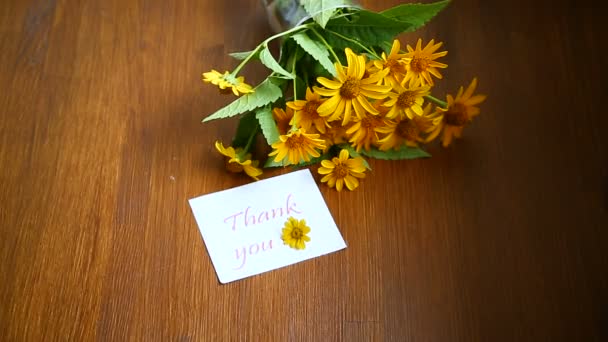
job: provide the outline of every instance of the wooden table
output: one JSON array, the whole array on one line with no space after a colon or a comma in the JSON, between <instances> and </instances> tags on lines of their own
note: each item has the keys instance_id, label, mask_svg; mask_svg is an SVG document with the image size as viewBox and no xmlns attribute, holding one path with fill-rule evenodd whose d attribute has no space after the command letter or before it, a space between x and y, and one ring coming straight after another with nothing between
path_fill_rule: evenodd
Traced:
<instances>
[{"instance_id":1,"label":"wooden table","mask_svg":"<svg viewBox=\"0 0 608 342\"><path fill-rule=\"evenodd\" d=\"M601 12L589 4L564 1L455 1L420 32L403 36L403 42L434 38L446 42L448 68L438 89L452 92L478 75L479 91L489 95L480 115L451 148L429 147L432 159L409 161L372 161L373 171L356 192L337 192L322 185L321 191L349 247L343 251L227 285L219 284L187 201L192 197L245 184L246 178L227 174L212 142L231 139L237 121L223 120L201 124L201 119L229 101L199 79L205 70L235 66L227 52L247 50L270 34L259 0L219 1L106 1L3 0L0 11L0 340L7 341L237 341L599 341L608 339L608 233L608 151L606 103L607 59ZM380 10L399 4L397 0L361 1L369 9ZM254 82L265 76L264 68L247 68L248 79Z\"/></svg>"}]
</instances>

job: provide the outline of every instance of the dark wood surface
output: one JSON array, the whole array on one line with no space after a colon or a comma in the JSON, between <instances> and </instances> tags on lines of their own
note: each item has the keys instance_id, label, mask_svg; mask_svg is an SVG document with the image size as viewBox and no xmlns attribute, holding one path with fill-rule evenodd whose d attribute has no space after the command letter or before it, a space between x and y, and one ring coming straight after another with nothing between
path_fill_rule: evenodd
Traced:
<instances>
[{"instance_id":1,"label":"dark wood surface","mask_svg":"<svg viewBox=\"0 0 608 342\"><path fill-rule=\"evenodd\" d=\"M437 89L452 92L475 76L479 77L479 91L489 95L480 115L451 148L430 147L431 159L399 162L372 161L373 171L357 191L338 193L322 185L322 193L349 247L343 251L226 285L219 284L187 202L189 198L247 183L245 178L226 174L212 143L217 139L230 140L236 121L222 120L201 125L200 120L230 100L201 82L200 74L212 68L224 69L234 65L226 53L249 49L270 34L260 1L122 1L3 0L0 15L0 341L126 341L595 341L608 340L608 233L608 123L605 105L607 60L601 13L591 5L568 1L455 1L423 30L402 37L405 43L420 37L444 41L449 54L445 61L450 65ZM398 4L398 0L362 1L369 9L380 10ZM263 68L247 68L248 79L255 82L265 75Z\"/></svg>"}]
</instances>

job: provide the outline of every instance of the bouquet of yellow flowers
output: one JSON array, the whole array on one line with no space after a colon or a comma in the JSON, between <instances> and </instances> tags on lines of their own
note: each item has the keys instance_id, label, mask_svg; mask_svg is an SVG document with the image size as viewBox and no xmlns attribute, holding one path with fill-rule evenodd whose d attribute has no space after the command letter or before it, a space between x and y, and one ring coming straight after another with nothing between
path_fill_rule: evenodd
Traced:
<instances>
[{"instance_id":1,"label":"bouquet of yellow flowers","mask_svg":"<svg viewBox=\"0 0 608 342\"><path fill-rule=\"evenodd\" d=\"M345 187L354 190L370 167L363 157L392 160L431 157L421 146L441 137L442 146L447 147L454 137L460 137L463 129L479 112L477 105L486 100L484 95L474 94L478 81L474 78L466 90L461 87L455 96L447 94L445 102L432 95L435 80L443 78L440 70L448 67L439 60L448 53L441 49L442 43L431 40L425 44L421 39L402 51L402 44L395 37L404 32L412 32L423 26L448 4L448 0L427 4L403 4L378 13L363 9L346 0L287 0L296 3L296 12L302 16L297 24L266 39L250 51L230 54L242 62L232 71L219 72L214 70L203 74L203 80L218 87L221 93L235 94L236 100L207 117L203 121L241 116L231 147L216 141L216 149L226 157L227 170L234 172L244 172L255 180L263 173L259 160L253 160L251 155L257 134L262 134L271 151L266 158L263 168L320 164L318 172L323 175L321 181L340 191ZM253 88L240 73L245 64L257 60L271 71L268 77ZM279 59L270 52L269 42L280 38Z\"/></svg>"}]
</instances>

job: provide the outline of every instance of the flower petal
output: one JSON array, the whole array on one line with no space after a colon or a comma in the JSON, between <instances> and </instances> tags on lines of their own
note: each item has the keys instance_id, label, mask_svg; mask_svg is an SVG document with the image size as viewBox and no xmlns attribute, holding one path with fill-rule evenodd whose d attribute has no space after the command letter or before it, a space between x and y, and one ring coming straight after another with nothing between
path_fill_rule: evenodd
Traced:
<instances>
[{"instance_id":1,"label":"flower petal","mask_svg":"<svg viewBox=\"0 0 608 342\"><path fill-rule=\"evenodd\" d=\"M343 178L340 178L336 180L336 189L337 191L341 191L343 187L344 182Z\"/></svg>"},{"instance_id":2,"label":"flower petal","mask_svg":"<svg viewBox=\"0 0 608 342\"><path fill-rule=\"evenodd\" d=\"M342 83L334 80L330 80L326 78L322 77L318 77L317 80L319 83L328 88L334 90L340 89L342 85Z\"/></svg>"},{"instance_id":3,"label":"flower petal","mask_svg":"<svg viewBox=\"0 0 608 342\"><path fill-rule=\"evenodd\" d=\"M349 159L349 153L347 149L342 149L339 154L339 157L340 161L345 162Z\"/></svg>"},{"instance_id":4,"label":"flower petal","mask_svg":"<svg viewBox=\"0 0 608 342\"><path fill-rule=\"evenodd\" d=\"M317 113L322 116L327 116L335 112L336 109L340 103L341 99L342 99L338 92L337 94L336 94L332 97L321 104L317 109Z\"/></svg>"},{"instance_id":5,"label":"flower petal","mask_svg":"<svg viewBox=\"0 0 608 342\"><path fill-rule=\"evenodd\" d=\"M353 190L359 185L359 181L354 177L350 175L347 175L344 179L345 183L347 188L352 191Z\"/></svg>"},{"instance_id":6,"label":"flower petal","mask_svg":"<svg viewBox=\"0 0 608 342\"><path fill-rule=\"evenodd\" d=\"M333 169L335 168L335 164L328 160L322 160L321 163L322 167L329 169Z\"/></svg>"}]
</instances>

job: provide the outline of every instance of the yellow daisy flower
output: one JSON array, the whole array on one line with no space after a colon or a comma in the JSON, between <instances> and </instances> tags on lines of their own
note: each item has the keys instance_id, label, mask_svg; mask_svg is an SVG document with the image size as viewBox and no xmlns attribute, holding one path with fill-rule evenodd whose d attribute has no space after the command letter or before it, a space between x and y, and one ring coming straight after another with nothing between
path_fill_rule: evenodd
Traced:
<instances>
[{"instance_id":1,"label":"yellow daisy flower","mask_svg":"<svg viewBox=\"0 0 608 342\"><path fill-rule=\"evenodd\" d=\"M385 101L383 105L390 108L389 112L385 115L388 119L395 119L412 118L417 115L422 115L423 112L422 105L424 101L424 96L429 94L430 86L411 87L405 88L405 79L401 84L395 83L393 86L393 92L389 93L389 99Z\"/></svg>"},{"instance_id":2,"label":"yellow daisy flower","mask_svg":"<svg viewBox=\"0 0 608 342\"><path fill-rule=\"evenodd\" d=\"M387 135L377 142L380 144L379 149L384 151L392 149L399 150L404 144L411 147L417 147L419 142L424 142L425 140L421 135L421 133L429 133L433 131L435 127L434 121L431 113L431 104L428 104L424 110L423 115L419 116L415 116L411 119L407 118L407 117L401 120L385 120L385 125L376 129L376 132Z\"/></svg>"},{"instance_id":3,"label":"yellow daisy flower","mask_svg":"<svg viewBox=\"0 0 608 342\"><path fill-rule=\"evenodd\" d=\"M252 93L254 92L253 88L249 85L245 83L245 80L243 76L235 77L227 71L223 74L215 70L209 72L203 73L203 81L209 83L216 85L220 90L220 92L224 92L226 90L231 90L235 96L240 96L241 94Z\"/></svg>"},{"instance_id":4,"label":"yellow daisy flower","mask_svg":"<svg viewBox=\"0 0 608 342\"><path fill-rule=\"evenodd\" d=\"M281 237L285 245L288 245L292 248L299 250L305 249L305 242L309 242L311 239L307 234L311 231L310 227L306 225L306 221L304 219L298 220L292 217L289 217L284 226Z\"/></svg>"},{"instance_id":5,"label":"yellow daisy flower","mask_svg":"<svg viewBox=\"0 0 608 342\"><path fill-rule=\"evenodd\" d=\"M363 158L359 157L353 158L349 158L349 154L346 149L342 149L338 157L335 157L331 160L321 160L321 166L318 170L319 174L325 175L321 180L321 182L327 182L328 186L335 187L339 191L341 191L344 185L351 191L358 187L359 183L358 178L364 178L366 169L363 162Z\"/></svg>"},{"instance_id":6,"label":"yellow daisy flower","mask_svg":"<svg viewBox=\"0 0 608 342\"><path fill-rule=\"evenodd\" d=\"M323 153L327 152L331 146L340 144L346 142L345 137L346 139L346 133L347 127L341 126L341 123L335 122L330 122L328 128L325 133L320 134L320 139L325 140L325 147Z\"/></svg>"},{"instance_id":7,"label":"yellow daisy flower","mask_svg":"<svg viewBox=\"0 0 608 342\"><path fill-rule=\"evenodd\" d=\"M381 99L385 98L391 87L377 84L386 74L388 70L374 74L368 77L364 77L366 70L366 61L364 56L355 54L348 48L345 50L348 63L346 69L338 63L334 64L338 75L336 79L332 80L322 77L318 77L317 81L327 88L314 87L314 92L330 98L317 108L319 115L323 117L329 116L328 121L338 120L342 117L342 124L345 125L350 122L353 109L356 115L361 119L368 112L372 114L378 114L378 111L369 103L368 98L375 99Z\"/></svg>"},{"instance_id":8,"label":"yellow daisy flower","mask_svg":"<svg viewBox=\"0 0 608 342\"><path fill-rule=\"evenodd\" d=\"M311 131L311 127L314 127L319 133L325 133L328 124L325 117L321 117L317 111L318 108L323 102L319 94L313 93L310 88L306 88L306 100L298 100L285 103L287 106L295 111L291 124L295 124L299 127L306 129L307 131Z\"/></svg>"},{"instance_id":9,"label":"yellow daisy flower","mask_svg":"<svg viewBox=\"0 0 608 342\"><path fill-rule=\"evenodd\" d=\"M277 125L278 130L280 134L286 134L290 131L291 127L291 123L290 123L293 118L294 114L292 108L287 108L286 111L280 108L273 108L272 113L273 117Z\"/></svg>"},{"instance_id":10,"label":"yellow daisy flower","mask_svg":"<svg viewBox=\"0 0 608 342\"><path fill-rule=\"evenodd\" d=\"M407 45L408 53L405 54L406 61L406 68L407 72L404 79L411 86L420 84L424 86L425 84L434 85L431 75L432 75L442 80L442 75L436 68L447 68L447 64L441 63L434 60L447 55L447 51L435 53L442 45L443 43L434 44L434 38L422 49L422 40L418 39L415 50L409 45Z\"/></svg>"},{"instance_id":11,"label":"yellow daisy flower","mask_svg":"<svg viewBox=\"0 0 608 342\"><path fill-rule=\"evenodd\" d=\"M371 144L377 145L378 141L378 137L376 133L376 129L384 125L384 121L381 116L369 115L361 119L356 119L345 133L350 136L349 141L356 151L360 151L362 147L369 152Z\"/></svg>"},{"instance_id":12,"label":"yellow daisy flower","mask_svg":"<svg viewBox=\"0 0 608 342\"><path fill-rule=\"evenodd\" d=\"M218 152L226 157L226 169L231 172L239 173L244 171L247 175L256 180L260 180L257 177L263 173L261 169L257 167L260 161L255 160L251 160L251 154L246 154L242 157L242 149L238 148L236 150L230 146L226 148L220 141L215 141L215 147L218 151Z\"/></svg>"},{"instance_id":13,"label":"yellow daisy flower","mask_svg":"<svg viewBox=\"0 0 608 342\"><path fill-rule=\"evenodd\" d=\"M388 72L384 79L386 85L391 85L400 82L405 76L407 71L406 70L405 59L403 58L406 54L400 54L400 40L394 40L391 50L388 56L383 52L381 56L383 60L378 60L372 61L375 67L378 71L382 71L388 68Z\"/></svg>"},{"instance_id":14,"label":"yellow daisy flower","mask_svg":"<svg viewBox=\"0 0 608 342\"><path fill-rule=\"evenodd\" d=\"M307 162L310 161L311 157L319 157L320 155L317 149L323 150L325 147L325 142L319 138L319 134L307 134L304 129L298 129L279 137L280 140L272 145L273 150L268 156L276 156L274 160L276 162L280 162L287 157L288 163L291 164L299 164L302 160Z\"/></svg>"},{"instance_id":15,"label":"yellow daisy flower","mask_svg":"<svg viewBox=\"0 0 608 342\"><path fill-rule=\"evenodd\" d=\"M442 114L442 119L435 129L427 139L427 141L432 141L443 129L442 144L445 147L449 146L453 137L460 138L465 125L469 123L475 116L479 115L480 111L476 106L485 100L486 96L481 94L473 95L477 85L477 80L475 77L465 91L461 86L455 98L448 94L447 99L448 106L447 109L437 108Z\"/></svg>"}]
</instances>

